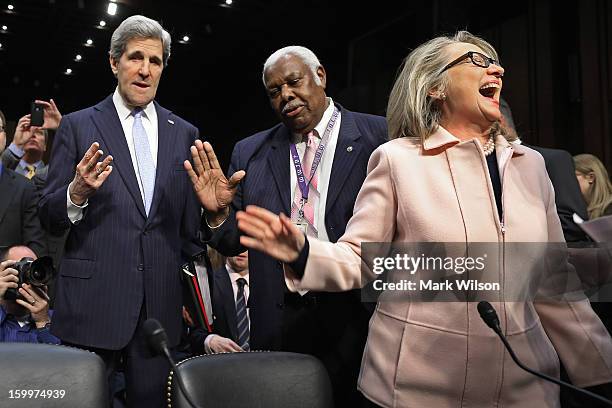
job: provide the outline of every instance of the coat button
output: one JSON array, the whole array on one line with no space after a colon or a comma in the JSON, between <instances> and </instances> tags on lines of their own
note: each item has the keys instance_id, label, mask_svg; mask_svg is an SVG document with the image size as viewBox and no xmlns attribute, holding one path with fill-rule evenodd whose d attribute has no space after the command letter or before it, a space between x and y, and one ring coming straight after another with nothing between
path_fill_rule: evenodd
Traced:
<instances>
[{"instance_id":1,"label":"coat button","mask_svg":"<svg viewBox=\"0 0 612 408\"><path fill-rule=\"evenodd\" d=\"M143 264L139 264L137 268L139 271L143 271L144 270L144 266Z\"/></svg>"}]
</instances>

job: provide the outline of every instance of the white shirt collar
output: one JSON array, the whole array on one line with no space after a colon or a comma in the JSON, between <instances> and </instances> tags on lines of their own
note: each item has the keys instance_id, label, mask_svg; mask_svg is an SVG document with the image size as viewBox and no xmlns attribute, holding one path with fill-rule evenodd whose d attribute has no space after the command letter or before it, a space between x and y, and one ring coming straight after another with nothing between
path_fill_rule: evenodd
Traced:
<instances>
[{"instance_id":1,"label":"white shirt collar","mask_svg":"<svg viewBox=\"0 0 612 408\"><path fill-rule=\"evenodd\" d=\"M334 111L335 106L331 97L327 97L326 100L328 104L326 109L323 114L321 119L315 127L314 130L316 130L320 138L322 138L328 123L332 116ZM294 134L294 143L298 143L302 142L303 134Z\"/></svg>"},{"instance_id":2,"label":"white shirt collar","mask_svg":"<svg viewBox=\"0 0 612 408\"><path fill-rule=\"evenodd\" d=\"M234 283L240 278L244 278L246 281L248 286L249 282L249 276L248 272L243 276L239 273L234 270L228 262L227 261L225 265L228 272L231 282Z\"/></svg>"},{"instance_id":3,"label":"white shirt collar","mask_svg":"<svg viewBox=\"0 0 612 408\"><path fill-rule=\"evenodd\" d=\"M132 111L125 102L123 98L120 94L117 86L112 98L120 119L122 121L126 119L131 115ZM155 106L152 100L143 109L144 116L151 120L156 117Z\"/></svg>"}]
</instances>

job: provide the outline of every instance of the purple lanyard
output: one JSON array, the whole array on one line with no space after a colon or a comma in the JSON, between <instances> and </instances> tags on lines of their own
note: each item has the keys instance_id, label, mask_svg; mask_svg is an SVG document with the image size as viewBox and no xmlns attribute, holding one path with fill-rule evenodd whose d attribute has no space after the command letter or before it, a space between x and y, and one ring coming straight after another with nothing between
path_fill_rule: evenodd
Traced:
<instances>
[{"instance_id":1,"label":"purple lanyard","mask_svg":"<svg viewBox=\"0 0 612 408\"><path fill-rule=\"evenodd\" d=\"M296 173L298 185L302 195L302 201L307 203L309 191L309 186L315 174L322 157L324 151L332 130L339 114L338 108L334 106L334 111L327 125L314 157L309 178L307 183L305 177L297 149L295 144L291 144L290 149L291 149L292 161L294 165Z\"/></svg>"}]
</instances>

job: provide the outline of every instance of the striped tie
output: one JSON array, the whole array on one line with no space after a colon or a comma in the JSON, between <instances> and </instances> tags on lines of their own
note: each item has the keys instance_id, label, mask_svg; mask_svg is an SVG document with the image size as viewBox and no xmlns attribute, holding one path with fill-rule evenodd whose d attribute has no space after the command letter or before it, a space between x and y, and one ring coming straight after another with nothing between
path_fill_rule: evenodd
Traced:
<instances>
[{"instance_id":1,"label":"striped tie","mask_svg":"<svg viewBox=\"0 0 612 408\"><path fill-rule=\"evenodd\" d=\"M134 120L132 133L138 168L138 175L141 181L143 190L142 192L144 197L143 202L147 216L151 206L155 183L155 165L153 160L147 135L142 122L142 108L136 108L133 112Z\"/></svg>"},{"instance_id":2,"label":"striped tie","mask_svg":"<svg viewBox=\"0 0 612 408\"><path fill-rule=\"evenodd\" d=\"M239 278L236 282L238 289L236 304L237 323L238 333L238 345L245 351L249 351L250 349L249 341L250 337L249 322L244 291L244 288L247 283L244 278Z\"/></svg>"}]
</instances>

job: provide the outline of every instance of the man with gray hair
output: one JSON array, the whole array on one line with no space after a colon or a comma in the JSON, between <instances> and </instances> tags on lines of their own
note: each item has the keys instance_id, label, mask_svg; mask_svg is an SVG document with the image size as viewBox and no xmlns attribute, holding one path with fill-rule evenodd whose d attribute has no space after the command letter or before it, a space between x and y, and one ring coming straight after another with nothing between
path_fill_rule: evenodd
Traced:
<instances>
[{"instance_id":1,"label":"man with gray hair","mask_svg":"<svg viewBox=\"0 0 612 408\"><path fill-rule=\"evenodd\" d=\"M159 320L167 332L169 347L178 345L182 326L182 293L178 270L182 263L201 250L197 243L197 225L200 218L200 209L181 164L188 156L190 147L198 137L197 128L157 104L154 100L161 76L170 55L170 36L158 22L142 16L132 16L123 21L112 35L109 54L110 67L118 82L114 93L95 106L64 116L58 129L49 168L48 182L39 204L40 216L45 227L54 234L69 230L58 276L53 333L65 343L95 351L106 362L110 377L119 364L124 364L128 406L156 407L164 405L164 385L170 368L162 357L153 357L147 347L142 328L144 321L150 317Z\"/></svg>"},{"instance_id":2,"label":"man with gray hair","mask_svg":"<svg viewBox=\"0 0 612 408\"><path fill-rule=\"evenodd\" d=\"M291 219L308 235L334 242L341 237L352 214L354 202L366 175L367 164L372 151L387 140L386 120L382 117L352 112L331 100L326 94L326 71L312 50L298 46L289 46L274 52L263 65L263 81L271 106L282 123L244 139L235 146L229 171L229 181L223 176L210 145L196 142L201 156L194 155L195 171L190 164L186 165L201 203L206 212L202 230L211 245L228 257L244 252L236 225L235 212L253 204L277 213L291 214ZM254 250L249 256L249 341L244 345L251 349L268 349L308 353L320 358L327 368L334 387L334 395L338 406L360 406L360 395L357 391L357 378L368 326L369 312L360 301L359 292L331 293L290 293L285 285L281 263Z\"/></svg>"}]
</instances>

